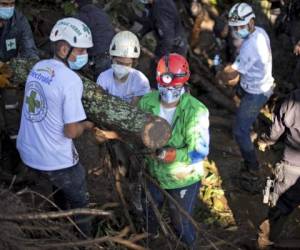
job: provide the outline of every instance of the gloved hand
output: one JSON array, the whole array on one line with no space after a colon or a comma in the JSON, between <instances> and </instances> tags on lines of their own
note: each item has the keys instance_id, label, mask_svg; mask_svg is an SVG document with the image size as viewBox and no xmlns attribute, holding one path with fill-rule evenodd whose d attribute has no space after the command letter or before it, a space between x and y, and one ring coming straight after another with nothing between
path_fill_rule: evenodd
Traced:
<instances>
[{"instance_id":1,"label":"gloved hand","mask_svg":"<svg viewBox=\"0 0 300 250\"><path fill-rule=\"evenodd\" d=\"M0 74L5 76L7 78L11 78L13 75L13 71L11 67L6 63L4 63L0 61Z\"/></svg>"},{"instance_id":2,"label":"gloved hand","mask_svg":"<svg viewBox=\"0 0 300 250\"><path fill-rule=\"evenodd\" d=\"M12 86L10 82L6 77L4 74L0 74L0 88L5 88L10 87Z\"/></svg>"},{"instance_id":3,"label":"gloved hand","mask_svg":"<svg viewBox=\"0 0 300 250\"><path fill-rule=\"evenodd\" d=\"M176 149L171 147L165 147L167 148L162 148L157 150L156 153L156 157L160 160L165 163L173 163L171 162L175 161L176 157Z\"/></svg>"},{"instance_id":4,"label":"gloved hand","mask_svg":"<svg viewBox=\"0 0 300 250\"><path fill-rule=\"evenodd\" d=\"M260 151L265 152L267 147L269 146L266 142L261 139L260 138L257 142L258 148Z\"/></svg>"},{"instance_id":5,"label":"gloved hand","mask_svg":"<svg viewBox=\"0 0 300 250\"><path fill-rule=\"evenodd\" d=\"M12 87L11 83L10 82L8 79L12 77L13 73L13 71L9 65L5 63L1 62L0 63L0 88Z\"/></svg>"}]
</instances>

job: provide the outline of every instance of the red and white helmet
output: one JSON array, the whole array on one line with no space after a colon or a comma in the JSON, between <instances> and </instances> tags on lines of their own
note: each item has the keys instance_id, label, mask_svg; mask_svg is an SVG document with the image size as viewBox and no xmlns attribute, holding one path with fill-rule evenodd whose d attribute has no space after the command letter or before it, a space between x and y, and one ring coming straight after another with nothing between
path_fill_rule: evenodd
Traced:
<instances>
[{"instance_id":1,"label":"red and white helmet","mask_svg":"<svg viewBox=\"0 0 300 250\"><path fill-rule=\"evenodd\" d=\"M228 15L229 23L230 26L240 26L248 24L249 22L252 18L255 18L255 15L251 6L246 3L237 3L231 8Z\"/></svg>"},{"instance_id":2,"label":"red and white helmet","mask_svg":"<svg viewBox=\"0 0 300 250\"><path fill-rule=\"evenodd\" d=\"M172 87L180 85L184 85L189 79L190 75L190 72L189 65L185 57L175 53L172 53L162 57L159 61L157 65L156 74L156 79L158 84L165 87Z\"/></svg>"}]
</instances>

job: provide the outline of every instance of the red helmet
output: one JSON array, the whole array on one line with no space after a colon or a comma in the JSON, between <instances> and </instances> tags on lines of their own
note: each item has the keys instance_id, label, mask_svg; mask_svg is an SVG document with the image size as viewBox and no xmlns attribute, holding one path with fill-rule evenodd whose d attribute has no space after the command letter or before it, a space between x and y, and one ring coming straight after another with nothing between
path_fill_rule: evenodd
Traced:
<instances>
[{"instance_id":1,"label":"red helmet","mask_svg":"<svg viewBox=\"0 0 300 250\"><path fill-rule=\"evenodd\" d=\"M169 87L174 86L181 85L185 84L188 80L190 76L189 64L185 58L185 57L175 53L173 53L162 57L159 61L157 66L156 75L156 79L158 84L162 86Z\"/></svg>"}]
</instances>

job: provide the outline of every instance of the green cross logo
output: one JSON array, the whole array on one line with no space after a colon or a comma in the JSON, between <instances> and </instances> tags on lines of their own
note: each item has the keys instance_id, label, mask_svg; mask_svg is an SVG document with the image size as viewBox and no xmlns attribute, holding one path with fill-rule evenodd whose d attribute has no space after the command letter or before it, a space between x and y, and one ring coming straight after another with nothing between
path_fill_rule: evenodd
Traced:
<instances>
[{"instance_id":1,"label":"green cross logo","mask_svg":"<svg viewBox=\"0 0 300 250\"><path fill-rule=\"evenodd\" d=\"M26 98L26 102L29 106L29 112L31 113L35 113L35 109L41 107L41 105L40 101L39 101L35 99L37 94L35 91L31 91L29 98L28 95Z\"/></svg>"}]
</instances>

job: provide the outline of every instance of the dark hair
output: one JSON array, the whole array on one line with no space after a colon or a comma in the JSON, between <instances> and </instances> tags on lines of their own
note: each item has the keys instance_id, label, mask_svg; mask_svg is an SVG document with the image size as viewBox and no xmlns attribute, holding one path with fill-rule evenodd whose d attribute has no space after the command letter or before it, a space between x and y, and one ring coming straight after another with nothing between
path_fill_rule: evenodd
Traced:
<instances>
[{"instance_id":1,"label":"dark hair","mask_svg":"<svg viewBox=\"0 0 300 250\"><path fill-rule=\"evenodd\" d=\"M227 20L225 18L221 17L217 17L215 20L215 22L213 30L216 36L219 37L221 36L221 34L226 26L228 25L227 22Z\"/></svg>"}]
</instances>

